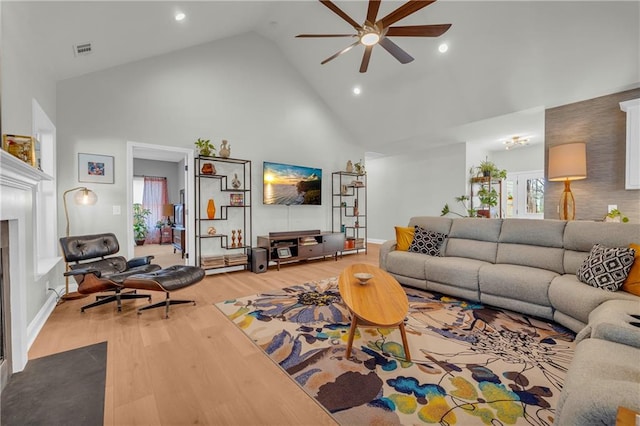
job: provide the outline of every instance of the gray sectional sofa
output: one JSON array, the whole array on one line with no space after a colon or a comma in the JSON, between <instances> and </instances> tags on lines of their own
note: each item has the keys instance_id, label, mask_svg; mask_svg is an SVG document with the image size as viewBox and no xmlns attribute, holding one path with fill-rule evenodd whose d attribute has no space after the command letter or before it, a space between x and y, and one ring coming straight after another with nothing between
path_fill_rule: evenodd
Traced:
<instances>
[{"instance_id":1,"label":"gray sectional sofa","mask_svg":"<svg viewBox=\"0 0 640 426\"><path fill-rule=\"evenodd\" d=\"M579 281L576 272L596 242L609 247L626 247L631 243L640 244L640 225L583 221L453 218L424 216L411 218L408 227L419 226L448 236L440 250L440 257L395 250L397 241L386 241L380 249L380 267L388 272L404 285L430 291L434 291L554 321L578 333L584 329L561 398L561 405L571 406L574 413L584 408L586 413L581 422L588 419L599 424L615 424L616 403L623 403L630 408L640 412L640 348L627 345L617 339L609 339L587 333L591 313L600 307L605 310L616 303L625 303L627 314L640 314L640 297L621 290L612 292L590 286ZM623 375L605 370L604 374L617 375L608 387L604 381L582 380L593 358L591 345L603 350L609 346L613 353L620 354L625 370ZM583 424L558 412L556 424ZM588 405L596 398L601 401L602 392L608 393L604 409L596 404ZM640 327L629 326L622 333L640 334ZM619 387L618 376L626 377L626 386ZM624 399L615 397L622 388L627 395ZM626 347L622 352L614 345Z\"/></svg>"}]
</instances>

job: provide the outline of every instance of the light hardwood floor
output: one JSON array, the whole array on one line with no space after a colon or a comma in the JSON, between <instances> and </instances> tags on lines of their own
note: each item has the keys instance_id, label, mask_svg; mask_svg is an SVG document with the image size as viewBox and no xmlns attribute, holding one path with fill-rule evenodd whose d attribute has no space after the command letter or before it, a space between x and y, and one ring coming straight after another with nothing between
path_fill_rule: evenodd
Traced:
<instances>
[{"instance_id":1,"label":"light hardwood floor","mask_svg":"<svg viewBox=\"0 0 640 426\"><path fill-rule=\"evenodd\" d=\"M174 299L196 299L197 306L183 305L172 306L169 320L162 319L163 309L154 309L136 315L136 308L147 303L144 299L123 301L123 312L117 313L114 303L92 308L81 314L79 308L93 299L89 298L65 302L56 307L29 351L29 358L32 359L108 340L108 352L104 425L182 425L186 424L227 425L335 425L334 420L213 305L218 302L304 282L336 276L349 264L358 263L378 264L379 245L369 244L368 254L347 255L336 261L329 259L282 266L279 272L273 267L261 275L243 271L209 276L200 283L171 294ZM154 302L164 299L163 293L151 292ZM70 413L70 425L74 414Z\"/></svg>"}]
</instances>

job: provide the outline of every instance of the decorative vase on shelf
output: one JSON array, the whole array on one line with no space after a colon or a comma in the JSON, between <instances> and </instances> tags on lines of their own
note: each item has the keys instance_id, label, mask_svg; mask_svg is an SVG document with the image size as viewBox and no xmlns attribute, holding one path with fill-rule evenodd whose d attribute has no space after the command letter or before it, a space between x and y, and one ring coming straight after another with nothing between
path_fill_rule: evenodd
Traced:
<instances>
[{"instance_id":1,"label":"decorative vase on shelf","mask_svg":"<svg viewBox=\"0 0 640 426\"><path fill-rule=\"evenodd\" d=\"M242 231L243 230L239 229L237 231L238 242L237 243L237 247L242 247Z\"/></svg>"},{"instance_id":2,"label":"decorative vase on shelf","mask_svg":"<svg viewBox=\"0 0 640 426\"><path fill-rule=\"evenodd\" d=\"M236 231L234 230L232 230L231 233L232 234L231 239L231 247L234 248L236 247Z\"/></svg>"},{"instance_id":3,"label":"decorative vase on shelf","mask_svg":"<svg viewBox=\"0 0 640 426\"><path fill-rule=\"evenodd\" d=\"M216 174L216 170L214 165L212 163L204 162L201 169L201 173L207 175L212 175Z\"/></svg>"},{"instance_id":4,"label":"decorative vase on shelf","mask_svg":"<svg viewBox=\"0 0 640 426\"><path fill-rule=\"evenodd\" d=\"M219 153L220 157L224 158L228 158L230 155L230 145L229 145L227 140L222 140L222 145L221 145Z\"/></svg>"},{"instance_id":5,"label":"decorative vase on shelf","mask_svg":"<svg viewBox=\"0 0 640 426\"><path fill-rule=\"evenodd\" d=\"M208 219L213 219L215 215L216 209L215 203L213 199L209 199L208 201L207 208L207 215Z\"/></svg>"},{"instance_id":6,"label":"decorative vase on shelf","mask_svg":"<svg viewBox=\"0 0 640 426\"><path fill-rule=\"evenodd\" d=\"M353 164L351 160L348 160L346 167L346 172L349 173L353 173Z\"/></svg>"},{"instance_id":7,"label":"decorative vase on shelf","mask_svg":"<svg viewBox=\"0 0 640 426\"><path fill-rule=\"evenodd\" d=\"M235 172L234 177L232 180L232 186L234 189L238 189L241 187L241 183L238 177L237 172L236 174Z\"/></svg>"}]
</instances>

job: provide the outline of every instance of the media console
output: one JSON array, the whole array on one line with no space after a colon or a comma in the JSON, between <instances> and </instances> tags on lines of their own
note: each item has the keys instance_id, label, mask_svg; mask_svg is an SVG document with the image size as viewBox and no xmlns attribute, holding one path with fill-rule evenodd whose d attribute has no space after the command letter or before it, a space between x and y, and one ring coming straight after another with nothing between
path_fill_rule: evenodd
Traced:
<instances>
[{"instance_id":1,"label":"media console","mask_svg":"<svg viewBox=\"0 0 640 426\"><path fill-rule=\"evenodd\" d=\"M333 256L337 262L338 254L344 249L344 234L337 232L322 232L319 230L309 230L305 231L270 232L268 236L257 236L257 246L266 249L268 263L275 262L279 271L281 263L292 262L314 258L324 258L327 256Z\"/></svg>"}]
</instances>

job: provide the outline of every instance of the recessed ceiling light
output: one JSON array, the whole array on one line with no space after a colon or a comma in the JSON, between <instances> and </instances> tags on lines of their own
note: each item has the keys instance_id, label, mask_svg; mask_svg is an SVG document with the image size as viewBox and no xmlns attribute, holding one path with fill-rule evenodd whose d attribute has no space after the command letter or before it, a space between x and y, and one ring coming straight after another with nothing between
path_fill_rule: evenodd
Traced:
<instances>
[{"instance_id":1,"label":"recessed ceiling light","mask_svg":"<svg viewBox=\"0 0 640 426\"><path fill-rule=\"evenodd\" d=\"M438 48L439 52L443 53L447 52L448 48L448 45L445 43L441 43Z\"/></svg>"},{"instance_id":2,"label":"recessed ceiling light","mask_svg":"<svg viewBox=\"0 0 640 426\"><path fill-rule=\"evenodd\" d=\"M185 19L186 15L184 13L180 12L178 13L176 13L175 18L176 21L181 21Z\"/></svg>"},{"instance_id":3,"label":"recessed ceiling light","mask_svg":"<svg viewBox=\"0 0 640 426\"><path fill-rule=\"evenodd\" d=\"M352 91L354 95L360 95L361 93L361 88L359 86L355 86Z\"/></svg>"}]
</instances>

